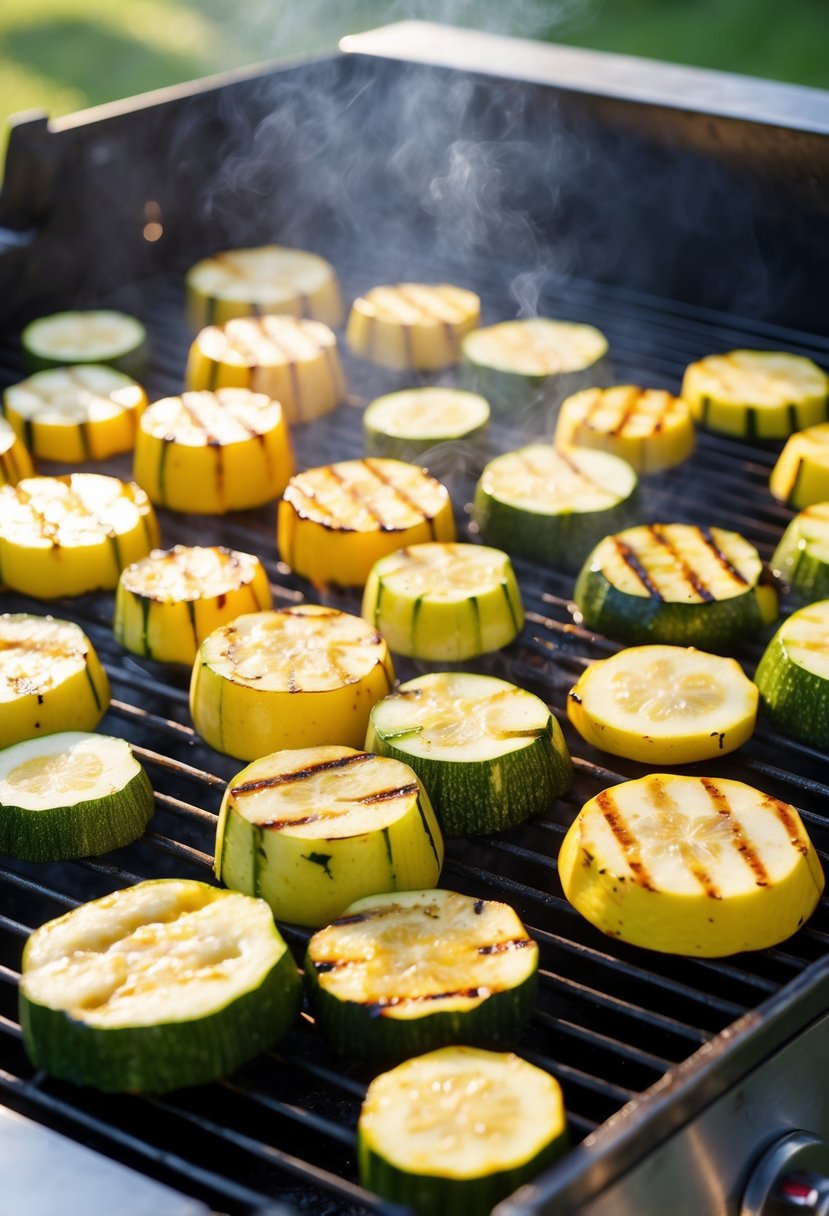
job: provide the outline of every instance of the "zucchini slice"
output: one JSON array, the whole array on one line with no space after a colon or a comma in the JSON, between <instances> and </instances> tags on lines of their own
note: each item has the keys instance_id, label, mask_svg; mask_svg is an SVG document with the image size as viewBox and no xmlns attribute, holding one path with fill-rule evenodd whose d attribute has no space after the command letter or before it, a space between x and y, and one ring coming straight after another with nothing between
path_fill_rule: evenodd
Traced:
<instances>
[{"instance_id":1,"label":"zucchini slice","mask_svg":"<svg viewBox=\"0 0 829 1216\"><path fill-rule=\"evenodd\" d=\"M264 394L226 387L215 392L186 392L179 397L168 397L151 404L141 417L135 446L134 477L154 503L179 511L200 514L220 514L253 508L272 501L282 493L294 469L290 440L281 405Z\"/></svg>"},{"instance_id":2,"label":"zucchini slice","mask_svg":"<svg viewBox=\"0 0 829 1216\"><path fill-rule=\"evenodd\" d=\"M343 323L343 310L336 273L328 261L311 252L278 245L268 245L254 248L233 249L216 253L201 260L189 270L186 277L187 317L190 329L195 332L209 325L221 325L234 317L267 314L284 314L315 319L335 329Z\"/></svg>"},{"instance_id":3,"label":"zucchini slice","mask_svg":"<svg viewBox=\"0 0 829 1216\"><path fill-rule=\"evenodd\" d=\"M147 404L146 393L136 381L108 366L92 364L79 365L41 371L4 391L4 407L8 419L37 459L71 463L104 459L115 454L129 451L134 447L138 417Z\"/></svg>"},{"instance_id":4,"label":"zucchini slice","mask_svg":"<svg viewBox=\"0 0 829 1216\"><path fill-rule=\"evenodd\" d=\"M687 403L665 391L628 385L606 388L588 388L567 398L561 405L555 433L555 445L571 445L606 451L624 460L638 473L655 472L680 464L692 453L695 442L694 426Z\"/></svg>"},{"instance_id":5,"label":"zucchini slice","mask_svg":"<svg viewBox=\"0 0 829 1216\"><path fill-rule=\"evenodd\" d=\"M78 473L59 477L37 477L21 480L16 487L0 486L0 579L14 590L39 598L49 599L116 587L122 568L147 554L159 541L159 528L151 503L140 486L105 475Z\"/></svg>"},{"instance_id":6,"label":"zucchini slice","mask_svg":"<svg viewBox=\"0 0 829 1216\"><path fill-rule=\"evenodd\" d=\"M200 644L211 632L245 612L268 610L272 602L270 585L265 571L257 556L219 546L199 547L177 546L167 551L155 550L147 557L127 567L121 574L116 593L113 623L114 637L126 650L160 661L193 665Z\"/></svg>"},{"instance_id":7,"label":"zucchini slice","mask_svg":"<svg viewBox=\"0 0 829 1216\"><path fill-rule=\"evenodd\" d=\"M93 730L106 712L110 701L110 687L107 675L90 641L79 626L69 621L27 614L3 614L0 618L0 749L36 736L71 730Z\"/></svg>"},{"instance_id":8,"label":"zucchini slice","mask_svg":"<svg viewBox=\"0 0 829 1216\"><path fill-rule=\"evenodd\" d=\"M446 837L499 831L544 813L570 785L572 769L569 753L558 723L540 698L501 679L477 674L445 672L427 674L408 681L373 707L365 747L409 764L423 783Z\"/></svg>"},{"instance_id":9,"label":"zucchini slice","mask_svg":"<svg viewBox=\"0 0 829 1216\"><path fill-rule=\"evenodd\" d=\"M346 390L334 333L322 322L283 316L233 318L222 326L211 325L200 331L190 348L186 371L186 387L191 390L215 391L223 387L245 388L265 395L280 403L288 422L293 425L307 422L329 413L341 402Z\"/></svg>"},{"instance_id":10,"label":"zucchini slice","mask_svg":"<svg viewBox=\"0 0 829 1216\"><path fill-rule=\"evenodd\" d=\"M434 370L456 363L460 354L461 339L480 323L480 299L474 292L449 284L402 283L374 287L353 302L346 330L346 339L353 352L375 364L399 370Z\"/></svg>"},{"instance_id":11,"label":"zucchini slice","mask_svg":"<svg viewBox=\"0 0 829 1216\"><path fill-rule=\"evenodd\" d=\"M825 421L829 412L829 377L810 359L779 351L734 350L725 354L708 356L690 365L684 374L681 393L695 419L710 430L752 439L773 439L786 437L799 430Z\"/></svg>"},{"instance_id":12,"label":"zucchini slice","mask_svg":"<svg viewBox=\"0 0 829 1216\"><path fill-rule=\"evenodd\" d=\"M402 547L428 541L453 541L456 535L450 495L443 485L420 469L397 460L367 459L336 463L307 470L292 477L277 509L277 541L281 557L295 573L317 585L334 583L345 586L363 586L376 560Z\"/></svg>"},{"instance_id":13,"label":"zucchini slice","mask_svg":"<svg viewBox=\"0 0 829 1216\"><path fill-rule=\"evenodd\" d=\"M390 1201L405 1204L423 1216L488 1216L495 1204L531 1179L566 1150L569 1138L560 1084L550 1075L516 1056L462 1046L445 1048L414 1058L375 1078L368 1090L358 1122L358 1158L361 1184Z\"/></svg>"},{"instance_id":14,"label":"zucchini slice","mask_svg":"<svg viewBox=\"0 0 829 1216\"><path fill-rule=\"evenodd\" d=\"M392 689L394 673L387 645L374 628L355 616L322 606L304 604L289 608L244 615L214 631L202 642L193 669L190 691L190 708L195 727L210 746L243 760L254 759L280 748L297 748L343 741L350 746L362 746L372 705Z\"/></svg>"},{"instance_id":15,"label":"zucchini slice","mask_svg":"<svg viewBox=\"0 0 829 1216\"><path fill-rule=\"evenodd\" d=\"M278 1040L298 1014L301 986L297 969L265 903L195 881L164 879L143 882L86 904L36 930L25 945L20 990L20 1017L26 1050L35 1067L66 1080L110 1092L162 1092L203 1083L225 1075Z\"/></svg>"},{"instance_id":16,"label":"zucchini slice","mask_svg":"<svg viewBox=\"0 0 829 1216\"><path fill-rule=\"evenodd\" d=\"M382 892L430 887L437 883L443 859L443 840L428 798L411 769L400 762L340 745L279 751L256 760L229 783L222 803L217 830L215 873L226 885L267 900L277 918L313 927L325 926L357 898Z\"/></svg>"},{"instance_id":17,"label":"zucchini slice","mask_svg":"<svg viewBox=\"0 0 829 1216\"><path fill-rule=\"evenodd\" d=\"M34 468L29 451L12 426L4 417L0 416L0 485L16 485L20 480L34 476Z\"/></svg>"},{"instance_id":18,"label":"zucchini slice","mask_svg":"<svg viewBox=\"0 0 829 1216\"><path fill-rule=\"evenodd\" d=\"M756 722L759 694L736 660L676 646L656 645L628 648L606 659L590 664L568 695L567 716L585 741L607 752L646 763L684 764L717 757L737 749L752 736Z\"/></svg>"},{"instance_id":19,"label":"zucchini slice","mask_svg":"<svg viewBox=\"0 0 829 1216\"><path fill-rule=\"evenodd\" d=\"M576 571L586 555L602 536L630 522L637 489L637 477L631 466L614 455L582 448L534 444L495 458L485 467L475 490L473 516L485 540L515 555Z\"/></svg>"},{"instance_id":20,"label":"zucchini slice","mask_svg":"<svg viewBox=\"0 0 829 1216\"><path fill-rule=\"evenodd\" d=\"M113 310L91 310L64 312L36 319L24 328L21 337L25 365L33 372L73 364L106 364L138 379L147 367L147 335L144 327L135 317Z\"/></svg>"},{"instance_id":21,"label":"zucchini slice","mask_svg":"<svg viewBox=\"0 0 829 1216\"><path fill-rule=\"evenodd\" d=\"M738 781L657 773L604 790L582 808L562 843L557 866L565 896L581 915L607 935L657 951L690 956L717 957L774 946L790 937L814 911L825 883L820 861L795 808Z\"/></svg>"},{"instance_id":22,"label":"zucchini slice","mask_svg":"<svg viewBox=\"0 0 829 1216\"><path fill-rule=\"evenodd\" d=\"M24 741L0 750L0 850L17 858L35 862L58 861L106 853L131 843L142 835L155 809L151 783L126 740L84 732L63 732Z\"/></svg>"},{"instance_id":23,"label":"zucchini slice","mask_svg":"<svg viewBox=\"0 0 829 1216\"><path fill-rule=\"evenodd\" d=\"M804 509L791 521L778 544L771 562L772 570L802 601L811 602L829 597L829 502L820 502Z\"/></svg>"},{"instance_id":24,"label":"zucchini slice","mask_svg":"<svg viewBox=\"0 0 829 1216\"><path fill-rule=\"evenodd\" d=\"M511 906L443 890L376 894L351 904L334 923L316 933L309 942L305 964L311 1008L325 1037L344 1055L389 1062L456 1042L492 1048L513 1041L522 1031L535 1006L539 950Z\"/></svg>"},{"instance_id":25,"label":"zucchini slice","mask_svg":"<svg viewBox=\"0 0 829 1216\"><path fill-rule=\"evenodd\" d=\"M498 650L513 641L523 626L524 617L520 591L509 557L500 550L478 545L447 542L410 545L380 559L374 565L366 583L361 614L380 630L393 652L420 659L438 661L460 661Z\"/></svg>"},{"instance_id":26,"label":"zucchini slice","mask_svg":"<svg viewBox=\"0 0 829 1216\"><path fill-rule=\"evenodd\" d=\"M482 450L490 415L489 403L478 394L446 387L426 387L399 391L379 397L369 404L362 416L366 455L414 461L439 444L469 444L473 452Z\"/></svg>"},{"instance_id":27,"label":"zucchini slice","mask_svg":"<svg viewBox=\"0 0 829 1216\"><path fill-rule=\"evenodd\" d=\"M829 750L829 599L807 605L785 620L767 647L756 670L755 681L759 689L764 710L779 729L790 736L825 751Z\"/></svg>"},{"instance_id":28,"label":"zucchini slice","mask_svg":"<svg viewBox=\"0 0 829 1216\"><path fill-rule=\"evenodd\" d=\"M602 539L585 562L576 582L574 597L585 626L628 643L660 642L678 645L691 645L719 652L776 620L778 604L776 589L767 578L762 562L755 548L739 534L721 529L679 524L653 524L629 529Z\"/></svg>"},{"instance_id":29,"label":"zucchini slice","mask_svg":"<svg viewBox=\"0 0 829 1216\"><path fill-rule=\"evenodd\" d=\"M829 423L809 427L789 437L770 475L769 487L772 496L794 509L800 510L829 499Z\"/></svg>"}]
</instances>

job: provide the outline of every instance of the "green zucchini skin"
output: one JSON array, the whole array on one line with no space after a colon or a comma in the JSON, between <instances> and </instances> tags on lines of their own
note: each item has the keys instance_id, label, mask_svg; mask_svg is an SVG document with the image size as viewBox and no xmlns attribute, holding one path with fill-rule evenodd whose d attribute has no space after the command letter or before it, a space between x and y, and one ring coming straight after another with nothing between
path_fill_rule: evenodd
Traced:
<instances>
[{"instance_id":1,"label":"green zucchini skin","mask_svg":"<svg viewBox=\"0 0 829 1216\"><path fill-rule=\"evenodd\" d=\"M460 367L460 379L463 387L479 394L489 401L493 415L514 419L523 413L535 414L557 407L567 397L585 388L613 384L612 366L609 356L605 355L585 369L545 376L510 372L478 363L463 355Z\"/></svg>"},{"instance_id":2,"label":"green zucchini skin","mask_svg":"<svg viewBox=\"0 0 829 1216\"><path fill-rule=\"evenodd\" d=\"M803 516L810 514L809 508L790 522L779 542L772 558L771 566L776 575L788 585L799 602L808 603L829 598L829 563L821 558L814 550L819 548L818 544L812 546L803 532ZM825 518L826 503L811 510Z\"/></svg>"},{"instance_id":3,"label":"green zucchini skin","mask_svg":"<svg viewBox=\"0 0 829 1216\"><path fill-rule=\"evenodd\" d=\"M755 672L754 681L760 692L761 704L766 715L781 732L794 739L825 751L829 749L829 681L794 662L788 653L784 638L785 624L773 637L763 654Z\"/></svg>"}]
</instances>

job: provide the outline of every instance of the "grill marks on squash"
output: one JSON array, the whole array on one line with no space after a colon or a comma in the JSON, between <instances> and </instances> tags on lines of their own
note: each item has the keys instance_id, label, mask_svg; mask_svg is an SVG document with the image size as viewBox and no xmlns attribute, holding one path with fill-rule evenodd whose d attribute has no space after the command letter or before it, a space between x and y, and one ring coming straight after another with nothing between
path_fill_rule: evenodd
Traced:
<instances>
[{"instance_id":1,"label":"grill marks on squash","mask_svg":"<svg viewBox=\"0 0 829 1216\"><path fill-rule=\"evenodd\" d=\"M667 602L695 602L710 603L737 595L751 586L740 568L737 555L729 553L725 536L708 527L679 524L652 524L631 529L610 538L610 559L604 572L615 583L614 573L620 573L622 583L631 573L651 598Z\"/></svg>"},{"instance_id":2,"label":"grill marks on squash","mask_svg":"<svg viewBox=\"0 0 829 1216\"><path fill-rule=\"evenodd\" d=\"M422 521L428 524L431 535L435 538L435 517L443 504L445 492L434 480L406 465L367 458L336 463L305 471L293 478L285 494L285 499L300 518L310 518L329 531L353 532L374 529L384 532L402 531ZM420 473L421 485L414 473Z\"/></svg>"}]
</instances>

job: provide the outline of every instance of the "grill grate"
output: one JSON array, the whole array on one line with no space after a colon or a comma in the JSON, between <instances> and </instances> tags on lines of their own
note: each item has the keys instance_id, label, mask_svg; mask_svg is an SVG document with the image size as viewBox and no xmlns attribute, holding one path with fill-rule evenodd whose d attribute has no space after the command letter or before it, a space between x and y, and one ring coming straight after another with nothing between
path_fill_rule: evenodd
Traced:
<instances>
[{"instance_id":1,"label":"grill grate","mask_svg":"<svg viewBox=\"0 0 829 1216\"><path fill-rule=\"evenodd\" d=\"M253 1212L277 1197L317 1213L401 1212L363 1192L356 1183L355 1124L368 1076L329 1053L306 1015L281 1045L223 1082L163 1098L102 1096L34 1074L23 1053L15 1008L21 946L30 929L80 902L149 876L180 875L210 880L215 819L225 783L242 765L205 748L190 726L187 704L188 673L123 654L111 636L111 594L50 603L48 610L84 626L109 672L114 698L101 729L131 739L156 789L156 817L143 840L105 859L36 867L0 861L0 1093L6 1103L227 1212ZM780 948L727 960L683 960L635 950L597 934L562 898L553 861L567 825L583 801L607 785L644 773L644 767L596 753L572 734L562 708L567 690L587 662L618 648L574 624L568 607L571 579L518 562L528 621L519 643L471 667L509 677L545 697L563 726L575 760L574 788L545 818L499 836L450 842L442 885L511 901L540 944L542 971L538 1012L518 1049L561 1081L575 1140L582 1139L711 1037L776 993L829 946L829 907L825 899L809 925ZM540 313L595 323L610 337L616 379L676 388L687 361L730 346L781 346L829 363L829 340L585 282L549 280L541 294ZM679 470L649 478L643 486L642 517L704 522L742 530L767 558L790 514L770 499L766 487L774 451L702 434L695 457ZM762 723L753 741L716 768L798 805L825 864L829 847L823 756L809 747L779 739ZM349 365L350 402L294 436L298 468L362 454L359 405L395 379L373 370ZM187 345L180 278L170 276L146 283L142 300L154 350L153 396L179 391ZM315 596L275 559L273 508L212 522L215 542L255 551L264 560L279 604ZM513 314L507 289L514 271L490 261L474 281L458 266L453 279L481 292L491 321ZM395 277L448 278L451 266L388 267L340 268L347 294ZM457 508L470 501L471 474L440 453L432 468L450 486ZM203 540L204 521L160 513L165 544ZM0 346L0 383L10 383L22 375L16 343ZM510 434L496 426L495 443L501 451L533 436L538 424L525 420ZM358 612L356 593L329 591L325 601ZM308 934L287 925L284 933L300 959ZM44 610L22 596L7 594L7 611ZM739 656L751 673L762 645L751 642ZM426 669L417 663L398 663L401 679ZM129 476L128 461L109 464L111 471Z\"/></svg>"}]
</instances>

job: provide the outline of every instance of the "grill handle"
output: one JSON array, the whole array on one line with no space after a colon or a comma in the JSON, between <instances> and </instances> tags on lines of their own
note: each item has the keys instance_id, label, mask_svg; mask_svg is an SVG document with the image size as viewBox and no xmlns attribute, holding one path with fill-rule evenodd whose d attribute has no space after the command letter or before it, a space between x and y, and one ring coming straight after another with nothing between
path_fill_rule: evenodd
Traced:
<instances>
[{"instance_id":1,"label":"grill handle","mask_svg":"<svg viewBox=\"0 0 829 1216\"><path fill-rule=\"evenodd\" d=\"M784 1135L770 1146L754 1166L744 1193L739 1216L829 1216L829 1143L808 1131L797 1130Z\"/></svg>"}]
</instances>

